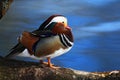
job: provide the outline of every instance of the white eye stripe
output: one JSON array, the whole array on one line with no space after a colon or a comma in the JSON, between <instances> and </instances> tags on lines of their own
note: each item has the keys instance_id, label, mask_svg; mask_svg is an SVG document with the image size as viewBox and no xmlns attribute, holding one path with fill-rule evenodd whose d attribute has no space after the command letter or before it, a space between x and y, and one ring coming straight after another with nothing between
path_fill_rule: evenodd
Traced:
<instances>
[{"instance_id":1,"label":"white eye stripe","mask_svg":"<svg viewBox=\"0 0 120 80\"><path fill-rule=\"evenodd\" d=\"M67 19L65 17L61 16L56 16L58 17L55 17L46 25L44 29L48 27L47 26L53 22L62 22L67 23Z\"/></svg>"},{"instance_id":2,"label":"white eye stripe","mask_svg":"<svg viewBox=\"0 0 120 80\"><path fill-rule=\"evenodd\" d=\"M67 19L66 18L62 16L58 16L58 17L53 18L51 22L67 22Z\"/></svg>"}]
</instances>

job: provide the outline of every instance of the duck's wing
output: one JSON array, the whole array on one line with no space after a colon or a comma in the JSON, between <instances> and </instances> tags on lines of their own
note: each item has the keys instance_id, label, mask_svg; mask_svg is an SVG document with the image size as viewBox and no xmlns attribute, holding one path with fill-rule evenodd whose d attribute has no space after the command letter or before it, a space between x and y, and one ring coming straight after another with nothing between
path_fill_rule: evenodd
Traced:
<instances>
[{"instance_id":1,"label":"duck's wing","mask_svg":"<svg viewBox=\"0 0 120 80\"><path fill-rule=\"evenodd\" d=\"M39 38L44 38L56 35L57 34L53 34L51 31L45 30L40 30L42 31L38 30L36 30L32 32L28 32L31 36L35 38L36 36L36 40L33 40L34 43L39 39L37 38L41 39ZM21 53L26 49L25 45L24 45L20 42L19 41L17 45L16 45L11 49L9 54L4 57L6 58L10 58ZM23 33L25 33L24 31ZM27 40L29 40L28 38ZM30 37L29 36L29 38L30 38ZM24 41L23 40L23 42L24 42Z\"/></svg>"}]
</instances>

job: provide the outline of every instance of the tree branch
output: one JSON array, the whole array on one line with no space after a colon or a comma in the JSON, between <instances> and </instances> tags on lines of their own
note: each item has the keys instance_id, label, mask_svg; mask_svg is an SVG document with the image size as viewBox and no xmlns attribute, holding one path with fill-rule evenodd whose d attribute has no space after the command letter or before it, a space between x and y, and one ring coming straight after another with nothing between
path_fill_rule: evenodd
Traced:
<instances>
[{"instance_id":1,"label":"tree branch","mask_svg":"<svg viewBox=\"0 0 120 80\"><path fill-rule=\"evenodd\" d=\"M50 68L45 65L33 62L28 62L15 60L9 59L5 59L1 57L0 58L0 80L120 80L120 71L103 72L89 72L81 71L70 69L65 68L53 69Z\"/></svg>"},{"instance_id":2,"label":"tree branch","mask_svg":"<svg viewBox=\"0 0 120 80\"><path fill-rule=\"evenodd\" d=\"M10 4L14 1L12 0L0 0L0 19L3 17L9 8Z\"/></svg>"}]
</instances>

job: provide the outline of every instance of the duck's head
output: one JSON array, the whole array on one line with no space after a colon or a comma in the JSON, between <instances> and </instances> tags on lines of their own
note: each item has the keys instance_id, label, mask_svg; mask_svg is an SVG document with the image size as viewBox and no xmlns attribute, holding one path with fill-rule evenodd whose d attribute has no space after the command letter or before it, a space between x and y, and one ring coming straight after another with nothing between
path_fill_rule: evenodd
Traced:
<instances>
[{"instance_id":1,"label":"duck's head","mask_svg":"<svg viewBox=\"0 0 120 80\"><path fill-rule=\"evenodd\" d=\"M50 30L54 33L58 33L57 34L66 32L67 31L72 29L68 26L67 19L67 18L61 15L53 15L51 16L41 25L39 29L42 30Z\"/></svg>"}]
</instances>

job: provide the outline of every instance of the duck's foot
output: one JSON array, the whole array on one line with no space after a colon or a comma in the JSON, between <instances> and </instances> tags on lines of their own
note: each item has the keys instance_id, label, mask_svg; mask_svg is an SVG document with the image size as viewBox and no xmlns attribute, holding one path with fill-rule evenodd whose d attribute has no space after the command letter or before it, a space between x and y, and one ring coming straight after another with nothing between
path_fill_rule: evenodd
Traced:
<instances>
[{"instance_id":1,"label":"duck's foot","mask_svg":"<svg viewBox=\"0 0 120 80\"><path fill-rule=\"evenodd\" d=\"M47 58L48 62L43 62L43 60L40 60L40 64L43 64L47 66L48 67L52 68L53 69L57 69L61 67L58 67L51 63L51 61L49 57Z\"/></svg>"},{"instance_id":2,"label":"duck's foot","mask_svg":"<svg viewBox=\"0 0 120 80\"><path fill-rule=\"evenodd\" d=\"M40 64L48 65L48 62L44 62L43 60L40 60Z\"/></svg>"},{"instance_id":3,"label":"duck's foot","mask_svg":"<svg viewBox=\"0 0 120 80\"><path fill-rule=\"evenodd\" d=\"M48 62L48 67L52 68L53 69L57 69L61 67L58 67L52 64L51 61L50 57L47 58Z\"/></svg>"},{"instance_id":4,"label":"duck's foot","mask_svg":"<svg viewBox=\"0 0 120 80\"><path fill-rule=\"evenodd\" d=\"M61 68L57 66L50 64L52 65L49 65L47 66L53 69L57 69Z\"/></svg>"}]
</instances>

